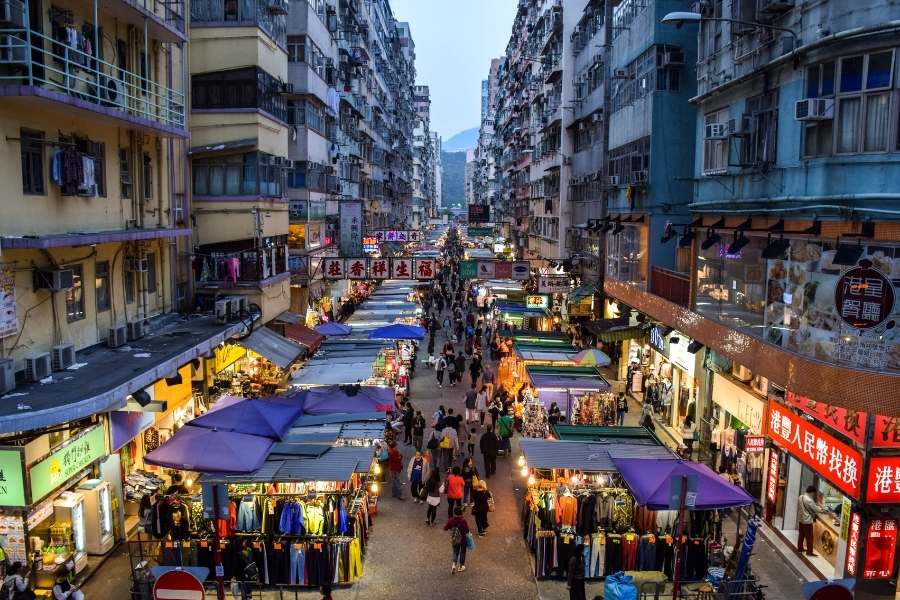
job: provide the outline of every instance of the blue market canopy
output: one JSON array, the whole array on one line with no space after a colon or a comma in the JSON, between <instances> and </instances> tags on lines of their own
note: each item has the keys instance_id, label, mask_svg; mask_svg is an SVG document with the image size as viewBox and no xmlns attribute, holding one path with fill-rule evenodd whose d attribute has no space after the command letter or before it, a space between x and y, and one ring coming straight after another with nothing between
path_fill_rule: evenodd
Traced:
<instances>
[{"instance_id":1,"label":"blue market canopy","mask_svg":"<svg viewBox=\"0 0 900 600\"><path fill-rule=\"evenodd\" d=\"M145 462L159 466L176 469L208 473L229 473L234 474L251 473L262 467L274 442L269 438L241 433L199 427L188 424L177 432L173 437L156 449L145 455Z\"/></svg>"},{"instance_id":2,"label":"blue market canopy","mask_svg":"<svg viewBox=\"0 0 900 600\"><path fill-rule=\"evenodd\" d=\"M376 329L371 332L369 336L372 339L393 339L420 340L424 339L426 332L424 328L416 325L398 324L393 324Z\"/></svg>"},{"instance_id":3,"label":"blue market canopy","mask_svg":"<svg viewBox=\"0 0 900 600\"><path fill-rule=\"evenodd\" d=\"M191 424L196 426L261 436L274 439L280 439L302 412L302 405L299 401L292 403L283 400L269 399L243 399L236 402L231 402L226 406L209 412L194 419Z\"/></svg>"},{"instance_id":4,"label":"blue market canopy","mask_svg":"<svg viewBox=\"0 0 900 600\"><path fill-rule=\"evenodd\" d=\"M352 331L352 327L341 323L333 322L328 322L323 324L319 325L314 328L316 332L326 336L340 336L349 335Z\"/></svg>"}]
</instances>

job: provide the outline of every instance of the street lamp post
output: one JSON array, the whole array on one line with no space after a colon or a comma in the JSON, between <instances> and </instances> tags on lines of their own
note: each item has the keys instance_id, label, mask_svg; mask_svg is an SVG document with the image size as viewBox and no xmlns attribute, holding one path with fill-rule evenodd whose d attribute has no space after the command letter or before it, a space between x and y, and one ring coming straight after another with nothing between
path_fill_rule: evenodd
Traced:
<instances>
[{"instance_id":1,"label":"street lamp post","mask_svg":"<svg viewBox=\"0 0 900 600\"><path fill-rule=\"evenodd\" d=\"M794 43L794 49L798 48L800 44L799 36L791 29L760 22L726 18L706 17L697 12L677 11L666 14L661 21L664 24L675 25L678 29L686 23L721 22L726 22L736 24L748 25L786 33L792 36Z\"/></svg>"}]
</instances>

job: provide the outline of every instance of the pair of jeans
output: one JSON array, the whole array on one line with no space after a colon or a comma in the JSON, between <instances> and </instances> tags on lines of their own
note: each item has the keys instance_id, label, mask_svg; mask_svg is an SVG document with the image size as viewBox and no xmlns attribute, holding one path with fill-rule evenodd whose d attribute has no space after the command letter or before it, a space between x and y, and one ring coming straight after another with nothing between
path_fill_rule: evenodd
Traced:
<instances>
[{"instance_id":1,"label":"pair of jeans","mask_svg":"<svg viewBox=\"0 0 900 600\"><path fill-rule=\"evenodd\" d=\"M428 504L426 515L426 521L431 524L432 524L436 521L437 506L435 505Z\"/></svg>"},{"instance_id":2,"label":"pair of jeans","mask_svg":"<svg viewBox=\"0 0 900 600\"><path fill-rule=\"evenodd\" d=\"M589 571L588 577L600 577L604 575L605 555L605 544L600 544L601 538L600 534L594 534L591 536L590 553L589 560L585 560Z\"/></svg>"},{"instance_id":3,"label":"pair of jeans","mask_svg":"<svg viewBox=\"0 0 900 600\"><path fill-rule=\"evenodd\" d=\"M236 528L238 531L247 532L257 531L260 527L260 520L256 508L255 500L242 500L238 508Z\"/></svg>"},{"instance_id":4,"label":"pair of jeans","mask_svg":"<svg viewBox=\"0 0 900 600\"><path fill-rule=\"evenodd\" d=\"M473 483L472 485L472 480L466 480L464 484L463 497L463 504L465 505L470 503L472 489Z\"/></svg>"},{"instance_id":5,"label":"pair of jeans","mask_svg":"<svg viewBox=\"0 0 900 600\"><path fill-rule=\"evenodd\" d=\"M448 518L452 517L454 513L454 506L461 506L463 500L459 498L453 499L448 497Z\"/></svg>"},{"instance_id":6,"label":"pair of jeans","mask_svg":"<svg viewBox=\"0 0 900 600\"><path fill-rule=\"evenodd\" d=\"M464 566L466 557L467 548L466 543L464 538L462 543L452 546L453 554L453 561L456 565L460 566Z\"/></svg>"},{"instance_id":7,"label":"pair of jeans","mask_svg":"<svg viewBox=\"0 0 900 600\"><path fill-rule=\"evenodd\" d=\"M488 478L496 473L496 455L491 455L485 454L483 455L485 470L485 477Z\"/></svg>"},{"instance_id":8,"label":"pair of jeans","mask_svg":"<svg viewBox=\"0 0 900 600\"><path fill-rule=\"evenodd\" d=\"M624 426L624 423L626 411L622 411L620 410L618 411L617 412L617 425L621 427L622 426Z\"/></svg>"},{"instance_id":9,"label":"pair of jeans","mask_svg":"<svg viewBox=\"0 0 900 600\"><path fill-rule=\"evenodd\" d=\"M474 516L477 528L479 534L484 533L488 526L488 522L487 513L480 511L476 512L472 511Z\"/></svg>"},{"instance_id":10,"label":"pair of jeans","mask_svg":"<svg viewBox=\"0 0 900 600\"><path fill-rule=\"evenodd\" d=\"M411 481L411 495L414 500L418 500L422 489L422 485L420 481Z\"/></svg>"},{"instance_id":11,"label":"pair of jeans","mask_svg":"<svg viewBox=\"0 0 900 600\"><path fill-rule=\"evenodd\" d=\"M302 545L296 544L292 544L290 548L290 584L299 585L304 583L305 579L305 556Z\"/></svg>"},{"instance_id":12,"label":"pair of jeans","mask_svg":"<svg viewBox=\"0 0 900 600\"><path fill-rule=\"evenodd\" d=\"M423 445L423 433L413 433L413 445L417 451L422 451Z\"/></svg>"},{"instance_id":13,"label":"pair of jeans","mask_svg":"<svg viewBox=\"0 0 900 600\"><path fill-rule=\"evenodd\" d=\"M403 498L402 491L402 481L400 473L396 473L392 472L391 474L392 492L392 496L396 498Z\"/></svg>"}]
</instances>

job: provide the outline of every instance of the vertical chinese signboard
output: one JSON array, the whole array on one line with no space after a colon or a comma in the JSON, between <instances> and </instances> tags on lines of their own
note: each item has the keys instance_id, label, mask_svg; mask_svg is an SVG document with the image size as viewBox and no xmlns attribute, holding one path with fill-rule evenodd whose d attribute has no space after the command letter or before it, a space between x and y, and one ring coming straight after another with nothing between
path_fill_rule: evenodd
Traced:
<instances>
[{"instance_id":1,"label":"vertical chinese signboard","mask_svg":"<svg viewBox=\"0 0 900 600\"><path fill-rule=\"evenodd\" d=\"M15 335L18 331L16 308L15 274L12 268L0 263L0 338Z\"/></svg>"},{"instance_id":2,"label":"vertical chinese signboard","mask_svg":"<svg viewBox=\"0 0 900 600\"><path fill-rule=\"evenodd\" d=\"M770 408L769 417L769 434L775 443L786 449L848 495L859 500L861 494L862 454L839 440L812 425L805 419L776 405Z\"/></svg>"},{"instance_id":3,"label":"vertical chinese signboard","mask_svg":"<svg viewBox=\"0 0 900 600\"><path fill-rule=\"evenodd\" d=\"M860 533L861 527L861 518L859 513L854 513L851 517L847 550L846 569L847 574L851 576L855 576L857 571Z\"/></svg>"},{"instance_id":4,"label":"vertical chinese signboard","mask_svg":"<svg viewBox=\"0 0 900 600\"><path fill-rule=\"evenodd\" d=\"M362 203L358 201L341 201L339 205L340 209L340 252L342 256L347 257L359 256L363 255L362 242Z\"/></svg>"},{"instance_id":5,"label":"vertical chinese signboard","mask_svg":"<svg viewBox=\"0 0 900 600\"><path fill-rule=\"evenodd\" d=\"M773 504L776 502L779 476L779 462L778 451L772 450L769 455L768 475L767 484L767 499Z\"/></svg>"},{"instance_id":6,"label":"vertical chinese signboard","mask_svg":"<svg viewBox=\"0 0 900 600\"><path fill-rule=\"evenodd\" d=\"M896 519L879 519L870 520L867 531L865 558L862 574L863 579L890 579L893 573L897 536L897 527L898 523Z\"/></svg>"}]
</instances>

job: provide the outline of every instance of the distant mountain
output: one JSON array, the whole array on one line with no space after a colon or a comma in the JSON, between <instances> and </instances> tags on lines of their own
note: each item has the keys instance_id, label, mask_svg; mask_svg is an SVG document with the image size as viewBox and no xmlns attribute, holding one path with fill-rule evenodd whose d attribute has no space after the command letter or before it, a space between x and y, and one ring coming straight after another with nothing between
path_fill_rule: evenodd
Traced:
<instances>
[{"instance_id":1,"label":"distant mountain","mask_svg":"<svg viewBox=\"0 0 900 600\"><path fill-rule=\"evenodd\" d=\"M447 152L457 152L475 148L478 142L479 128L475 127L458 133L449 139L442 142L442 149Z\"/></svg>"},{"instance_id":2,"label":"distant mountain","mask_svg":"<svg viewBox=\"0 0 900 600\"><path fill-rule=\"evenodd\" d=\"M451 152L441 151L442 169L442 192L441 207L448 208L455 205L461 207L465 205L465 175L466 151L456 152Z\"/></svg>"}]
</instances>

